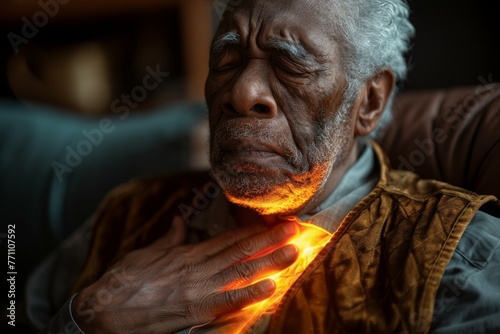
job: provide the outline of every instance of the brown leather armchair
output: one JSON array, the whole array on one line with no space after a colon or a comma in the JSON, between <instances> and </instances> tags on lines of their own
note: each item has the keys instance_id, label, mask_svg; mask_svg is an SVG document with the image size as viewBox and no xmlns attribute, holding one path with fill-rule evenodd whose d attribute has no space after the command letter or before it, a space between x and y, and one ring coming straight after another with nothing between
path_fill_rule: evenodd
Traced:
<instances>
[{"instance_id":1,"label":"brown leather armchair","mask_svg":"<svg viewBox=\"0 0 500 334\"><path fill-rule=\"evenodd\" d=\"M493 194L500 199L500 84L491 84L475 87L464 87L440 90L401 93L394 102L394 121L378 141L388 154L393 168L410 170L425 178L437 179L482 194Z\"/></svg>"}]
</instances>

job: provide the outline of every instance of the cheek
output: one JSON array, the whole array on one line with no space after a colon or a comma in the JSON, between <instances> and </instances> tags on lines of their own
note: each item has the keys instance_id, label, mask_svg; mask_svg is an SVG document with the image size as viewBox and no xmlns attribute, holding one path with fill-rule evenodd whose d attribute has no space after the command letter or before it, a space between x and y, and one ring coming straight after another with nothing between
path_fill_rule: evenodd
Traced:
<instances>
[{"instance_id":1,"label":"cheek","mask_svg":"<svg viewBox=\"0 0 500 334\"><path fill-rule=\"evenodd\" d=\"M205 95L207 103L209 107L220 99L223 93L229 91L233 83L235 78L234 73L218 73L210 70L205 83Z\"/></svg>"},{"instance_id":2,"label":"cheek","mask_svg":"<svg viewBox=\"0 0 500 334\"><path fill-rule=\"evenodd\" d=\"M303 156L306 156L309 146L314 144L314 140L316 129L316 120L315 116L318 108L318 102L312 98L314 95L314 91L309 90L308 94L301 90L300 94L293 93L278 97L280 107L288 124L288 129L298 149L302 152Z\"/></svg>"},{"instance_id":3,"label":"cheek","mask_svg":"<svg viewBox=\"0 0 500 334\"><path fill-rule=\"evenodd\" d=\"M205 85L205 96L207 104L207 105L210 109L215 99L216 99L216 92L221 88L219 88L217 83L214 79L213 75L209 72Z\"/></svg>"},{"instance_id":4,"label":"cheek","mask_svg":"<svg viewBox=\"0 0 500 334\"><path fill-rule=\"evenodd\" d=\"M310 84L304 85L296 85L286 81L276 79L274 83L273 92L277 102L289 120L292 128L299 129L302 134L309 134L309 137L313 137L312 133L315 129L317 120L323 117L323 111L327 110L336 111L335 102L340 103L342 92L338 92L336 81L334 75L318 74L310 80Z\"/></svg>"},{"instance_id":5,"label":"cheek","mask_svg":"<svg viewBox=\"0 0 500 334\"><path fill-rule=\"evenodd\" d=\"M339 113L342 100L342 93L332 89L329 90L329 94L323 93L325 91L317 88L310 90L308 94L287 99L289 105L292 112L287 115L288 123L296 145L302 153L302 168L306 169L310 169L320 160L324 160L330 153L328 149L329 145L323 141L331 138L332 127L335 123L334 120Z\"/></svg>"},{"instance_id":6,"label":"cheek","mask_svg":"<svg viewBox=\"0 0 500 334\"><path fill-rule=\"evenodd\" d=\"M314 145L314 140L316 129L314 121L311 117L306 117L302 116L302 117L293 118L289 118L289 122L290 130L296 144L303 154L307 153L308 150L311 145Z\"/></svg>"},{"instance_id":7,"label":"cheek","mask_svg":"<svg viewBox=\"0 0 500 334\"><path fill-rule=\"evenodd\" d=\"M221 98L222 100L223 85L218 81L213 78L213 76L209 74L205 86L205 96L208 109L209 113L209 121L211 133L212 133L214 128L220 120L222 113Z\"/></svg>"}]
</instances>

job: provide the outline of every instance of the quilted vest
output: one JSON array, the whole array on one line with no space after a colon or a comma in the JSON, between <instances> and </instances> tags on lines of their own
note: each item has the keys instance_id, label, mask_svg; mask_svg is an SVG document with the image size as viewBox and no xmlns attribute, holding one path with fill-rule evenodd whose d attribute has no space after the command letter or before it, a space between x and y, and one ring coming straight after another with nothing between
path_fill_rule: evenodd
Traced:
<instances>
[{"instance_id":1,"label":"quilted vest","mask_svg":"<svg viewBox=\"0 0 500 334\"><path fill-rule=\"evenodd\" d=\"M442 275L465 229L477 211L484 205L500 208L500 203L494 196L481 196L441 182L421 179L409 172L390 170L386 158L377 144L373 143L381 168L380 180L372 192L359 203L345 218L331 240L290 289L273 316L267 333L319 333L427 333L431 327L435 297ZM211 181L206 172L173 177L135 180L112 191L101 206L96 216L91 244L86 263L73 291L77 291L97 280L110 266L130 251L146 246L168 231L173 216L179 214L179 205L192 202L193 190Z\"/></svg>"}]
</instances>

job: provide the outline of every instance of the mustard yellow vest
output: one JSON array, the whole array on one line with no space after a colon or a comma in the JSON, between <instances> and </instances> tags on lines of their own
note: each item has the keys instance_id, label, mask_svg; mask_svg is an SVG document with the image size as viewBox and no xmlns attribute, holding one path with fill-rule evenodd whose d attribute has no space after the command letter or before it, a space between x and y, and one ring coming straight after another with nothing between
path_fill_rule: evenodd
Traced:
<instances>
[{"instance_id":1,"label":"mustard yellow vest","mask_svg":"<svg viewBox=\"0 0 500 334\"><path fill-rule=\"evenodd\" d=\"M436 292L445 269L465 229L477 211L484 205L500 208L500 204L494 196L481 196L438 181L423 180L409 172L390 170L385 157L377 145L373 144L381 165L381 176L376 188L347 215L332 239L286 294L272 319L268 334L382 333L427 333L430 329ZM173 216L179 214L179 204L192 203L193 189L210 181L207 174L187 174L174 177L135 180L112 191L101 206L96 216L91 245L86 264L73 290L77 291L97 280L110 266L130 251L146 246L168 231Z\"/></svg>"}]
</instances>

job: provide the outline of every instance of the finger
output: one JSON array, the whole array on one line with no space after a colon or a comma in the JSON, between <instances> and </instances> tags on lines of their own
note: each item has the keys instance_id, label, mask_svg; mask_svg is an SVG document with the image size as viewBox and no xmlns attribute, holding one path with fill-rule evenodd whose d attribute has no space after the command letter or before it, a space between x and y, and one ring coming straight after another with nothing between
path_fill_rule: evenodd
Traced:
<instances>
[{"instance_id":1,"label":"finger","mask_svg":"<svg viewBox=\"0 0 500 334\"><path fill-rule=\"evenodd\" d=\"M263 216L263 220L265 221L267 225L276 225L283 222L294 222L298 223L299 221L298 217L294 216L281 216L271 215L269 216Z\"/></svg>"},{"instance_id":2,"label":"finger","mask_svg":"<svg viewBox=\"0 0 500 334\"><path fill-rule=\"evenodd\" d=\"M287 222L274 227L264 232L257 234L245 239L240 240L230 247L220 252L210 260L210 265L217 270L223 270L241 261L247 260L264 256L268 254L284 244L292 238L299 232L299 228L297 224L291 222Z\"/></svg>"},{"instance_id":3,"label":"finger","mask_svg":"<svg viewBox=\"0 0 500 334\"><path fill-rule=\"evenodd\" d=\"M186 226L181 216L176 215L173 219L171 226L167 233L166 233L160 238L150 245L151 248L161 250L165 250L175 246L177 246L185 242L186 236L187 231Z\"/></svg>"},{"instance_id":4,"label":"finger","mask_svg":"<svg viewBox=\"0 0 500 334\"><path fill-rule=\"evenodd\" d=\"M275 283L270 279L266 279L244 288L227 291L217 295L209 301L211 305L207 305L207 309L212 309L215 316L240 310L247 306L251 305L271 297L275 291L276 287Z\"/></svg>"},{"instance_id":5,"label":"finger","mask_svg":"<svg viewBox=\"0 0 500 334\"><path fill-rule=\"evenodd\" d=\"M248 285L264 277L278 272L286 268L292 264L297 260L299 252L296 246L292 244L286 245L263 257L254 260L241 262L218 274L214 277L220 286L225 290L240 288Z\"/></svg>"},{"instance_id":6,"label":"finger","mask_svg":"<svg viewBox=\"0 0 500 334\"><path fill-rule=\"evenodd\" d=\"M269 229L267 226L260 224L252 226L229 231L203 242L197 245L200 247L200 251L205 253L208 256L212 256L242 240L258 234L263 232Z\"/></svg>"}]
</instances>

